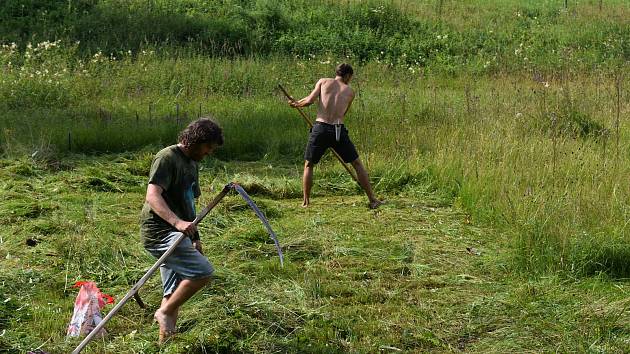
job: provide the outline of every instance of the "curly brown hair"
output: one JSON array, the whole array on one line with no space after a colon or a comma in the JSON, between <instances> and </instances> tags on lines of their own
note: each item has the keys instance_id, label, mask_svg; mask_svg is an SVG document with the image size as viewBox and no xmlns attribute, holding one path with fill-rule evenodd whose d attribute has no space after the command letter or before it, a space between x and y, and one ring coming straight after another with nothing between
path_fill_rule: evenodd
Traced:
<instances>
[{"instance_id":1,"label":"curly brown hair","mask_svg":"<svg viewBox=\"0 0 630 354\"><path fill-rule=\"evenodd\" d=\"M223 145L224 142L222 129L214 120L204 117L190 123L179 135L178 142L185 146L190 146L198 144L209 143L217 144L219 146Z\"/></svg>"}]
</instances>

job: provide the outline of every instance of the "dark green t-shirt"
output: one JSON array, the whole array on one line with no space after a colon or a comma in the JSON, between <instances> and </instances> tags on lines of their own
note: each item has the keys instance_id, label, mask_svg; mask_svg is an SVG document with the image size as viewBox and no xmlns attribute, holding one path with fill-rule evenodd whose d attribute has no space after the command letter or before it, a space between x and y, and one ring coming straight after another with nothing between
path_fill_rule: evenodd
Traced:
<instances>
[{"instance_id":1,"label":"dark green t-shirt","mask_svg":"<svg viewBox=\"0 0 630 354\"><path fill-rule=\"evenodd\" d=\"M170 209L181 219L187 221L193 221L196 215L195 206L195 199L201 195L198 179L198 164L183 153L176 144L160 150L154 157L149 176L149 184L155 184L163 188L162 196ZM145 200L141 215L141 234L144 244L152 244L160 241L169 233L177 230L154 212ZM193 239L199 238L197 234Z\"/></svg>"}]
</instances>

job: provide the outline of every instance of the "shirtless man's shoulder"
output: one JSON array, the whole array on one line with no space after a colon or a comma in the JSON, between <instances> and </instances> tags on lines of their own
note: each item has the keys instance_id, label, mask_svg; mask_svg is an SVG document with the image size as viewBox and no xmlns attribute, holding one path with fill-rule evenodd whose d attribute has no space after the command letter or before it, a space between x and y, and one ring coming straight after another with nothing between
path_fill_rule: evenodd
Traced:
<instances>
[{"instance_id":1,"label":"shirtless man's shoulder","mask_svg":"<svg viewBox=\"0 0 630 354\"><path fill-rule=\"evenodd\" d=\"M351 86L333 78L321 78L318 83L323 90L335 94L341 94L346 95L352 97L354 96L354 91Z\"/></svg>"}]
</instances>

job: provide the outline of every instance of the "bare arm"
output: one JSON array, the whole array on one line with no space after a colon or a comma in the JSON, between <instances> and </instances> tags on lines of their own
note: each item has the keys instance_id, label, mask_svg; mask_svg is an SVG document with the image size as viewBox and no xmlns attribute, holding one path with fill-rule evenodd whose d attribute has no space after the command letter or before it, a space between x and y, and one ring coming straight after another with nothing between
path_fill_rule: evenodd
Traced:
<instances>
[{"instance_id":1,"label":"bare arm","mask_svg":"<svg viewBox=\"0 0 630 354\"><path fill-rule=\"evenodd\" d=\"M188 236L193 236L197 231L196 227L193 223L181 219L170 209L162 196L163 188L155 184L152 183L148 185L146 197L146 201L154 212L160 217L179 231L182 232Z\"/></svg>"},{"instance_id":2,"label":"bare arm","mask_svg":"<svg viewBox=\"0 0 630 354\"><path fill-rule=\"evenodd\" d=\"M320 96L321 92L321 87L324 80L320 79L316 84L315 87L311 93L306 97L298 101L294 101L290 102L290 105L295 108L304 107L308 106L315 102L316 99Z\"/></svg>"}]
</instances>

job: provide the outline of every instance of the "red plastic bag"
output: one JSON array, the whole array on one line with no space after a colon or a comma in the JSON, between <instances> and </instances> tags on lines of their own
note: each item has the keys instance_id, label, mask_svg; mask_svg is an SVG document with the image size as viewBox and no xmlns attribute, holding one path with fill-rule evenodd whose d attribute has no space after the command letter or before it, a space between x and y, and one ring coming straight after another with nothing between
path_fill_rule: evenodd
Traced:
<instances>
[{"instance_id":1,"label":"red plastic bag","mask_svg":"<svg viewBox=\"0 0 630 354\"><path fill-rule=\"evenodd\" d=\"M107 304L113 303L114 299L110 296L102 293L94 282L86 281L75 282L74 287L81 287L75 301L73 316L67 331L67 337L76 337L81 335L90 333L102 320L100 310ZM103 336L107 333L104 328L96 336Z\"/></svg>"}]
</instances>

